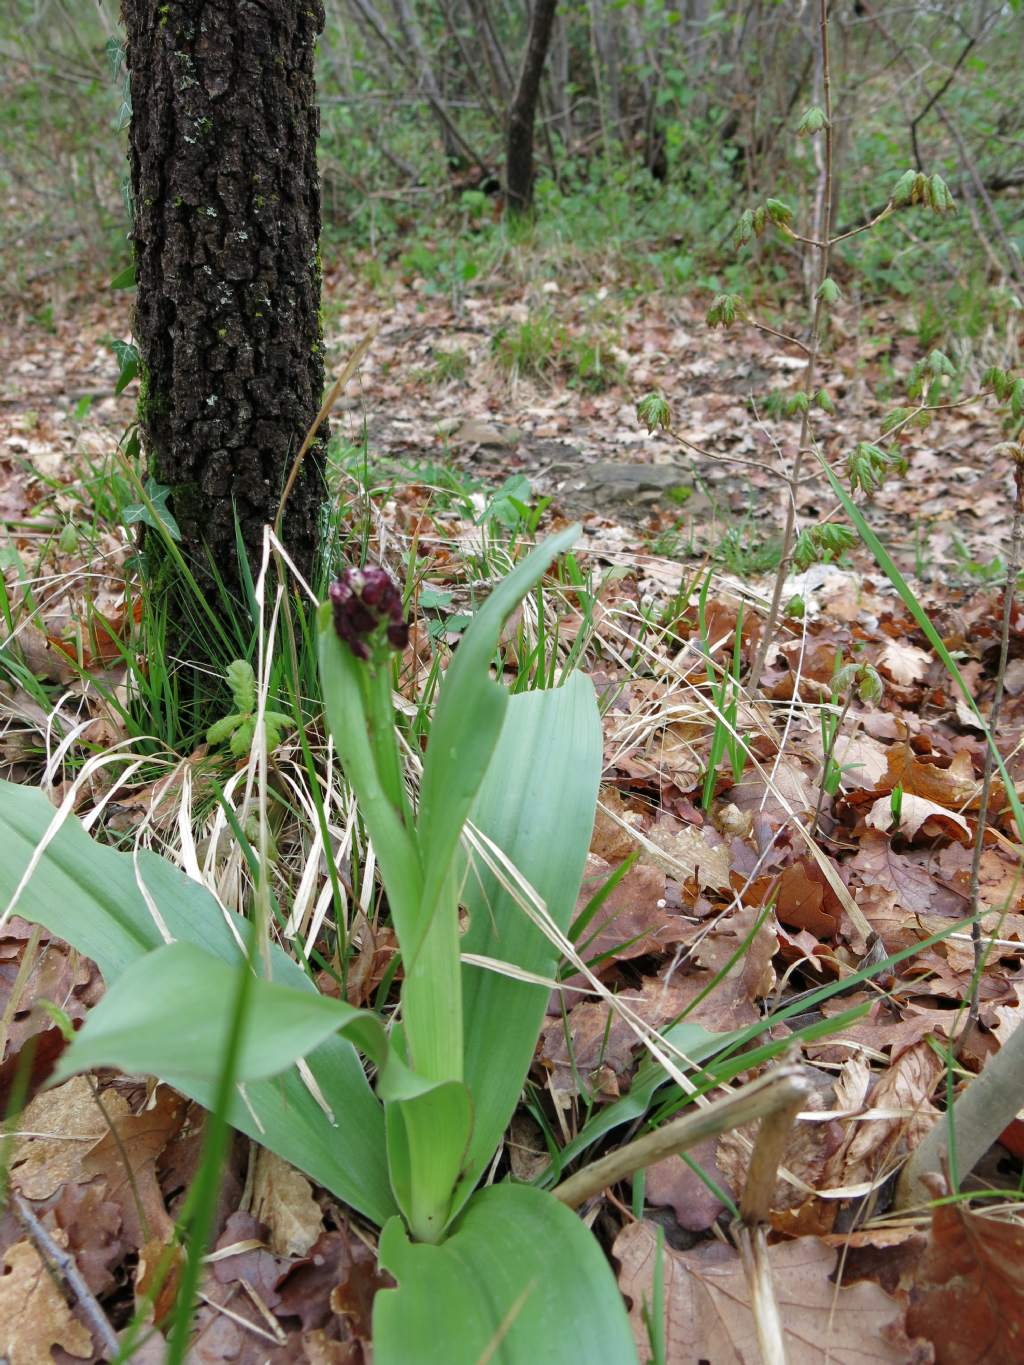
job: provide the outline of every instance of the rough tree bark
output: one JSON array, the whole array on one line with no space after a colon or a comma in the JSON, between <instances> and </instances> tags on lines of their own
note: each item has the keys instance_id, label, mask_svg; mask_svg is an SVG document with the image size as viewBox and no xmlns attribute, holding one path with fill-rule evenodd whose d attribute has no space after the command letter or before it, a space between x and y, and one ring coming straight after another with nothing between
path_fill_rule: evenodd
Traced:
<instances>
[{"instance_id":1,"label":"rough tree bark","mask_svg":"<svg viewBox=\"0 0 1024 1365\"><path fill-rule=\"evenodd\" d=\"M506 158L506 205L512 216L527 213L532 205L534 173L533 151L535 118L542 74L550 43L558 0L534 0L523 63L516 89L509 109Z\"/></svg>"},{"instance_id":2,"label":"rough tree bark","mask_svg":"<svg viewBox=\"0 0 1024 1365\"><path fill-rule=\"evenodd\" d=\"M211 565L230 588L239 583L235 517L251 562L258 562L264 524L274 520L287 473L321 402L324 380L320 315L320 199L315 147L319 129L314 80L314 43L325 19L321 0L122 0L132 101L130 155L137 287L135 334L141 358L140 418L150 473L172 490L171 507L181 529L183 550L204 589L214 581ZM284 542L299 568L307 574L315 561L324 495L323 431L291 492L284 524Z\"/></svg>"}]
</instances>

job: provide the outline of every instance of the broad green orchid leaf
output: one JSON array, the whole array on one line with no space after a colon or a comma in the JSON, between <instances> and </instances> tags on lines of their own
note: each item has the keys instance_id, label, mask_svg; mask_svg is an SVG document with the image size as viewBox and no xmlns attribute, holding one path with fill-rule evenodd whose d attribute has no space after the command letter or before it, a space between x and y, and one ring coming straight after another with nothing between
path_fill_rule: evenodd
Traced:
<instances>
[{"instance_id":1,"label":"broad green orchid leaf","mask_svg":"<svg viewBox=\"0 0 1024 1365\"><path fill-rule=\"evenodd\" d=\"M373 1340L375 1365L538 1365L542 1362L584 1362L588 1365L636 1365L637 1356L625 1308L609 1264L593 1236L577 1216L550 1195L527 1186L504 1184L483 1189L470 1201L450 1236L438 1246L411 1242L397 1217L385 1225L380 1244L380 1262L398 1281L397 1289L379 1291L373 1305Z\"/></svg>"},{"instance_id":2,"label":"broad green orchid leaf","mask_svg":"<svg viewBox=\"0 0 1024 1365\"><path fill-rule=\"evenodd\" d=\"M153 852L121 853L92 841L75 817L68 815L37 856L37 851L58 815L40 791L0 781L0 913L8 909L44 927L96 962L109 989L139 959L173 939L189 942L237 967L244 924L218 904L210 893ZM233 1101L229 1121L373 1220L381 1224L397 1210L387 1175L383 1109L372 1091L357 1052L342 1036L332 1034L305 1058L316 1093L294 1067L269 1081L252 1081ZM315 996L314 988L299 966L275 945L270 947L273 981ZM181 1091L207 1107L213 1103L215 1084L181 1076L175 1083Z\"/></svg>"},{"instance_id":3,"label":"broad green orchid leaf","mask_svg":"<svg viewBox=\"0 0 1024 1365\"><path fill-rule=\"evenodd\" d=\"M279 1075L335 1033L342 1033L378 1066L381 1092L389 1098L385 1111L391 1183L411 1229L421 1239L437 1241L449 1220L452 1193L462 1167L473 1118L468 1089L459 1082L432 1084L415 1076L391 1047L379 1017L324 995L271 982L256 976L250 984L250 1003L235 1069L236 1082L245 1085ZM87 1069L112 1066L129 1073L151 1074L180 1087L197 1082L215 1085L229 1039L241 972L246 970L182 941L147 953L122 974L98 1004L59 1062L57 1081Z\"/></svg>"},{"instance_id":4,"label":"broad green orchid leaf","mask_svg":"<svg viewBox=\"0 0 1024 1365\"><path fill-rule=\"evenodd\" d=\"M424 865L424 885L417 931L422 936L426 932L455 857L463 827L499 739L509 700L508 691L489 677L505 621L558 555L572 546L579 535L579 526L571 526L541 543L500 582L474 616L445 675L432 724L422 778L417 826ZM403 955L408 962L415 958L419 942L402 942Z\"/></svg>"},{"instance_id":5,"label":"broad green orchid leaf","mask_svg":"<svg viewBox=\"0 0 1024 1365\"><path fill-rule=\"evenodd\" d=\"M188 943L178 942L158 949L140 958L115 981L63 1055L56 1073L58 1081L84 1070L111 1065L129 1073L145 1073L167 1080L216 1083L229 1037L239 974L243 969ZM335 1033L341 1033L380 1066L385 1065L389 1050L383 1026L375 1015L319 993L278 984L258 977L251 984L251 1002L234 1074L241 1084L279 1075Z\"/></svg>"},{"instance_id":6,"label":"broad green orchid leaf","mask_svg":"<svg viewBox=\"0 0 1024 1365\"><path fill-rule=\"evenodd\" d=\"M551 919L564 932L569 930L591 837L602 762L602 732L593 686L587 677L577 672L558 690L516 694L471 817L474 826L500 849L541 898ZM549 994L547 987L515 979L477 966L463 967L464 1077L473 1097L475 1118L463 1192L471 1189L491 1159L518 1101L539 1035ZM476 854L466 873L463 895L471 920L462 942L463 952L486 956L551 980L561 954Z\"/></svg>"}]
</instances>

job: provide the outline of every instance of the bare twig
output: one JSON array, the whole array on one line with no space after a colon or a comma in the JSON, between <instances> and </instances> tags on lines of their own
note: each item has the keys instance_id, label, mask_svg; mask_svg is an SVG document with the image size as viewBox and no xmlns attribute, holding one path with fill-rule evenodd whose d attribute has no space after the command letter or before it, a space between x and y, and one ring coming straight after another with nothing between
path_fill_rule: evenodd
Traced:
<instances>
[{"instance_id":1,"label":"bare twig","mask_svg":"<svg viewBox=\"0 0 1024 1365\"><path fill-rule=\"evenodd\" d=\"M11 1198L16 1214L40 1254L44 1256L64 1280L109 1360L118 1358L121 1349L118 1337L97 1300L89 1288L71 1255L57 1244L21 1195L14 1193Z\"/></svg>"},{"instance_id":2,"label":"bare twig","mask_svg":"<svg viewBox=\"0 0 1024 1365\"><path fill-rule=\"evenodd\" d=\"M971 933L974 952L974 973L967 1029L971 1028L978 1020L980 982L984 953L981 925L980 874L994 765L993 753L1002 702L1017 578L1020 570L1024 524L1024 446L1017 444L1012 447L1014 454L1015 498L1000 637L1000 651L995 680L993 700L988 719L988 728L993 741L986 748L970 883L970 900L973 919Z\"/></svg>"},{"instance_id":3,"label":"bare twig","mask_svg":"<svg viewBox=\"0 0 1024 1365\"><path fill-rule=\"evenodd\" d=\"M797 1073L792 1080L793 1098L762 1119L755 1143L740 1203L740 1221L736 1235L751 1295L751 1304L762 1360L768 1365L785 1365L786 1359L782 1324L775 1295L767 1244L767 1230L779 1168L797 1114L809 1095L811 1087L807 1078Z\"/></svg>"},{"instance_id":4,"label":"bare twig","mask_svg":"<svg viewBox=\"0 0 1024 1365\"><path fill-rule=\"evenodd\" d=\"M803 388L806 399L795 457L787 480L788 496L781 554L767 617L748 681L748 690L752 695L756 693L778 626L783 592L796 535L796 493L800 482L804 458L811 447L810 413L820 347L825 304L822 287L827 278L830 260L833 169L833 138L829 41L829 0L819 0L819 27L821 48L824 125L824 165L818 188L818 218L821 224L818 268L810 339Z\"/></svg>"},{"instance_id":5,"label":"bare twig","mask_svg":"<svg viewBox=\"0 0 1024 1365\"><path fill-rule=\"evenodd\" d=\"M372 332L362 338L329 390L313 423L309 429L295 458L281 497L274 525L275 534L280 537L283 518L287 502L299 473L303 460L314 442L320 429L344 388L367 352L376 334Z\"/></svg>"},{"instance_id":6,"label":"bare twig","mask_svg":"<svg viewBox=\"0 0 1024 1365\"><path fill-rule=\"evenodd\" d=\"M798 338L773 328L748 314L744 314L744 320L757 329L780 339L786 343L802 350L805 354L810 355L810 347ZM820 246L817 242L813 245Z\"/></svg>"}]
</instances>

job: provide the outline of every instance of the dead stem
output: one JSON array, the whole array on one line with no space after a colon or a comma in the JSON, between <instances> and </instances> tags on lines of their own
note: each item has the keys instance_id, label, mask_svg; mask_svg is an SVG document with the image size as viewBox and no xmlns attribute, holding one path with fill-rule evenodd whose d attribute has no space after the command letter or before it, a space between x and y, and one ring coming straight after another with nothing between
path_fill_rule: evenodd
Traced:
<instances>
[{"instance_id":1,"label":"dead stem","mask_svg":"<svg viewBox=\"0 0 1024 1365\"><path fill-rule=\"evenodd\" d=\"M56 1243L25 1200L15 1192L11 1197L17 1218L21 1222L40 1255L47 1261L64 1280L101 1346L106 1357L112 1360L120 1358L121 1346L118 1337L100 1305L90 1290L73 1257Z\"/></svg>"},{"instance_id":2,"label":"dead stem","mask_svg":"<svg viewBox=\"0 0 1024 1365\"><path fill-rule=\"evenodd\" d=\"M988 718L989 743L986 747L978 816L970 879L970 902L973 919L971 933L974 955L974 966L969 1013L964 1035L977 1023L979 1011L979 996L984 950L981 926L980 875L994 765L993 747L997 742L997 731L1003 696L1009 645L1010 627L1022 554L1022 537L1024 533L1024 446L1014 445L1015 498L1001 626L999 659L996 672L993 699Z\"/></svg>"},{"instance_id":3,"label":"dead stem","mask_svg":"<svg viewBox=\"0 0 1024 1365\"><path fill-rule=\"evenodd\" d=\"M782 1323L775 1294L767 1243L768 1224L780 1166L797 1115L810 1091L810 1083L798 1074L794 1079L795 1094L788 1104L779 1107L762 1119L755 1142L740 1203L740 1218L736 1236L751 1296L751 1307L762 1360L768 1365L785 1365L786 1356Z\"/></svg>"},{"instance_id":4,"label":"dead stem","mask_svg":"<svg viewBox=\"0 0 1024 1365\"><path fill-rule=\"evenodd\" d=\"M612 1152L568 1178L554 1189L554 1196L570 1207L576 1208L608 1187L661 1160L689 1149L705 1139L784 1110L796 1111L806 1099L808 1084L799 1066L791 1064L778 1067L732 1094L711 1103L701 1110L675 1119Z\"/></svg>"},{"instance_id":5,"label":"dead stem","mask_svg":"<svg viewBox=\"0 0 1024 1365\"><path fill-rule=\"evenodd\" d=\"M825 304L822 295L822 286L827 278L830 262L833 167L833 142L829 40L829 0L819 0L819 27L820 31L824 114L825 164L818 188L817 217L821 224L821 236L815 300L803 387L806 403L804 407L796 453L786 483L788 494L781 556L774 584L771 602L748 682L750 695L756 694L778 626L783 592L796 534L796 499L805 455L811 447L810 412L821 342L822 322Z\"/></svg>"}]
</instances>

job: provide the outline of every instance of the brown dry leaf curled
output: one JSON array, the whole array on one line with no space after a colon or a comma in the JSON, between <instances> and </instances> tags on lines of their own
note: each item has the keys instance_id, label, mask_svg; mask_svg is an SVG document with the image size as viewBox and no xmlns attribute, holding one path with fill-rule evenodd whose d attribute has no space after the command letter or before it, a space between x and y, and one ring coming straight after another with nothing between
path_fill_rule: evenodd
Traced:
<instances>
[{"instance_id":1,"label":"brown dry leaf curled","mask_svg":"<svg viewBox=\"0 0 1024 1365\"><path fill-rule=\"evenodd\" d=\"M927 1041L921 1040L903 1052L883 1075L869 1096L863 1119L851 1121L848 1139L830 1161L825 1182L826 1187L855 1186L893 1171L900 1158L916 1147L936 1119L931 1097L945 1069L943 1059Z\"/></svg>"},{"instance_id":2,"label":"brown dry leaf curled","mask_svg":"<svg viewBox=\"0 0 1024 1365\"><path fill-rule=\"evenodd\" d=\"M267 1226L271 1252L281 1256L305 1255L317 1240L323 1230L323 1212L313 1197L310 1182L291 1165L275 1154L261 1148L257 1155L252 1202L253 1215Z\"/></svg>"},{"instance_id":3,"label":"brown dry leaf curled","mask_svg":"<svg viewBox=\"0 0 1024 1365\"><path fill-rule=\"evenodd\" d=\"M913 840L923 825L933 822L924 833L958 837L962 834L969 840L969 825L963 816L924 797L904 792L900 804L900 816L898 832L907 839ZM894 821L891 796L883 796L874 802L866 817L866 825L885 833L892 828Z\"/></svg>"},{"instance_id":4,"label":"brown dry leaf curled","mask_svg":"<svg viewBox=\"0 0 1024 1365\"><path fill-rule=\"evenodd\" d=\"M94 1354L91 1333L73 1317L50 1272L32 1245L23 1241L10 1247L4 1257L5 1274L0 1275L0 1352L11 1365L53 1365L52 1346L58 1345L75 1358L88 1359Z\"/></svg>"},{"instance_id":5,"label":"brown dry leaf curled","mask_svg":"<svg viewBox=\"0 0 1024 1365\"><path fill-rule=\"evenodd\" d=\"M906 686L924 679L932 658L929 652L901 640L890 640L881 651L877 661L879 669L897 683Z\"/></svg>"},{"instance_id":6,"label":"brown dry leaf curled","mask_svg":"<svg viewBox=\"0 0 1024 1365\"><path fill-rule=\"evenodd\" d=\"M648 831L647 837L657 852L648 848L644 854L644 862L651 863L668 875L682 881L696 880L699 889L723 890L729 887L730 860L729 847L716 832L688 825L681 828L659 823Z\"/></svg>"},{"instance_id":7,"label":"brown dry leaf curled","mask_svg":"<svg viewBox=\"0 0 1024 1365\"><path fill-rule=\"evenodd\" d=\"M920 1263L907 1314L907 1329L934 1343L936 1365L1010 1365L1024 1360L1024 1227L982 1215L958 1203L934 1208L927 1250Z\"/></svg>"},{"instance_id":8,"label":"brown dry leaf curled","mask_svg":"<svg viewBox=\"0 0 1024 1365\"><path fill-rule=\"evenodd\" d=\"M907 1365L914 1358L898 1326L899 1306L876 1284L864 1283L840 1288L829 1279L836 1265L836 1252L813 1237L772 1245L769 1251L775 1291L784 1329L788 1365L819 1365L826 1359L833 1365ZM737 1253L720 1243L706 1242L690 1253L664 1248L665 1365L760 1365L761 1360L747 1282ZM657 1251L656 1229L649 1221L628 1225L617 1237L612 1253L620 1264L619 1286L632 1302L630 1318L641 1357L650 1348L642 1318L643 1305L653 1303L653 1281Z\"/></svg>"}]
</instances>

